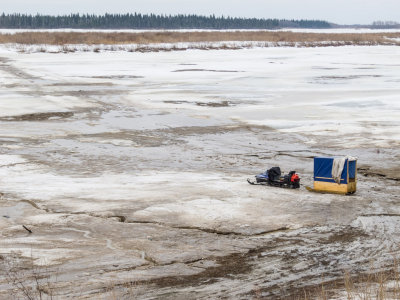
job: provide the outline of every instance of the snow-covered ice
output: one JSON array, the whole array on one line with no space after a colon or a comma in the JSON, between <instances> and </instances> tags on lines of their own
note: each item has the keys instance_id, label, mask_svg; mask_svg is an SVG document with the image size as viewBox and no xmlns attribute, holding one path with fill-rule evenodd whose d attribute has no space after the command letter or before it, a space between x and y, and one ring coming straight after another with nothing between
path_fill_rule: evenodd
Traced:
<instances>
[{"instance_id":1,"label":"snow-covered ice","mask_svg":"<svg viewBox=\"0 0 400 300\"><path fill-rule=\"evenodd\" d=\"M63 294L96 298L113 283L115 292L126 296L127 291L122 288L127 282L139 282L138 295L143 298L198 295L201 299L223 296L250 298L257 286L262 296L267 297L320 283L322 277L331 280L341 278L346 267L358 272L367 271L371 257L379 265L388 265L393 254L398 255L399 200L398 177L399 170L400 120L400 48L392 46L313 48L257 48L237 50L197 50L143 53L122 51L93 53L20 53L6 47L0 48L0 254L5 257L12 256L22 266L32 260L35 266L46 266L58 281L53 284ZM353 196L312 194L303 189L289 190L248 185L245 179L278 164L285 173L293 169L300 173L302 185L312 185L312 157L316 156L351 155L359 157L358 192ZM0 277L0 285L6 293L4 278ZM30 235L21 225L25 225L34 232Z\"/></svg>"}]
</instances>

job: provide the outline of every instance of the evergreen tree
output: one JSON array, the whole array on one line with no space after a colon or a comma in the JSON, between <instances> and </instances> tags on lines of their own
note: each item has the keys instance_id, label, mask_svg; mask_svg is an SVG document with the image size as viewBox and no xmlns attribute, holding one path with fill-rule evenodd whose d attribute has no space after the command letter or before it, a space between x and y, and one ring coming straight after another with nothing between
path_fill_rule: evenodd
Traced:
<instances>
[{"instance_id":1,"label":"evergreen tree","mask_svg":"<svg viewBox=\"0 0 400 300\"><path fill-rule=\"evenodd\" d=\"M284 27L313 28L328 28L332 25L326 21L314 20L289 20L267 19L248 18L218 17L214 15L207 16L189 15L163 15L147 14L143 15L139 13L129 14L107 14L102 15L76 14L53 16L48 15L6 14L2 13L0 16L0 28L21 29L45 29L68 28L91 29L275 29Z\"/></svg>"}]
</instances>

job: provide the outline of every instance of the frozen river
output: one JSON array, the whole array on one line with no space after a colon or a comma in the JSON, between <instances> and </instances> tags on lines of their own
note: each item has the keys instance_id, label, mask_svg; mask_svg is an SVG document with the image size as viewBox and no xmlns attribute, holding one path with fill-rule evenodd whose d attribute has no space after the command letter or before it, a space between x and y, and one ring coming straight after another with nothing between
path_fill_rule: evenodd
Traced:
<instances>
[{"instance_id":1,"label":"frozen river","mask_svg":"<svg viewBox=\"0 0 400 300\"><path fill-rule=\"evenodd\" d=\"M17 269L29 264L51 276L46 292L62 297L96 298L111 293L117 297L164 298L266 297L293 295L322 282L342 279L346 271L357 273L371 271L371 262L376 267L388 265L399 252L397 245L400 241L399 175L400 171L400 48L392 46L314 48L258 48L242 50L200 50L140 53L118 52L35 53L27 54L0 47L0 258ZM353 196L311 194L304 189L292 190L247 185L246 178L279 164L284 171L297 170L303 185L312 185L313 156L353 155L358 157L358 192ZM6 276L0 273L0 297L12 292ZM29 234L21 225L28 227L33 233Z\"/></svg>"}]
</instances>

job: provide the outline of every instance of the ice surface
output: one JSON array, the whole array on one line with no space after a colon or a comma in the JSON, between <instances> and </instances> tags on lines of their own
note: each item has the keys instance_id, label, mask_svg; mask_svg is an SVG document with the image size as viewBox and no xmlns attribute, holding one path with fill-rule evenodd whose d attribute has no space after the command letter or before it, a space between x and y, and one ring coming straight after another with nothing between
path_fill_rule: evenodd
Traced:
<instances>
[{"instance_id":1,"label":"ice surface","mask_svg":"<svg viewBox=\"0 0 400 300\"><path fill-rule=\"evenodd\" d=\"M279 48L260 48L239 50L132 53L122 51L93 53L21 53L2 47L0 53L0 75L2 88L0 94L0 254L6 256L13 254L25 262L33 258L35 264L59 269L60 290L72 296L93 296L94 291L104 291L113 278L121 285L138 280L142 298L197 295L206 298L217 298L223 295L245 298L253 294L254 285L260 285L264 297L272 297L282 292L279 287L295 288L318 284L323 276L328 280L341 278L345 267L361 272L367 270L371 256L380 265L388 265L392 253L397 254L399 220L398 197L399 119L400 51L398 47L373 47ZM359 156L358 190L354 196L311 194L304 189L294 190L248 185L245 179L278 164L285 173L294 169L300 173L302 185L312 185L313 156L348 155ZM30 235L21 225L27 225L34 232ZM246 271L231 266L242 265ZM169 276L166 284L161 278Z\"/></svg>"},{"instance_id":2,"label":"ice surface","mask_svg":"<svg viewBox=\"0 0 400 300\"><path fill-rule=\"evenodd\" d=\"M27 162L26 161L26 160L19 156L13 155L0 155L0 165L1 167L18 164Z\"/></svg>"},{"instance_id":3,"label":"ice surface","mask_svg":"<svg viewBox=\"0 0 400 300\"><path fill-rule=\"evenodd\" d=\"M19 66L28 70L33 74L40 73L42 78L50 80L60 76L68 78L71 84L84 80L91 82L131 85L135 86L135 92L117 100L144 109L164 108L168 112L172 112L171 106L195 117L208 116L214 118L218 116L230 120L238 120L252 124L264 125L279 129L293 128L297 131L306 131L323 132L343 129L348 134L360 133L360 122L396 122L399 118L399 105L397 100L398 88L395 83L398 79L398 66L392 64L399 52L396 47L345 47L321 49L302 49L288 48L214 52L211 59L206 51L191 51L183 53L117 53L106 53L93 55L89 53L73 54L59 57L43 54L23 55L27 58L19 62ZM47 96L38 98L36 106L31 106L32 112L62 110L92 105L82 99L60 97L56 99ZM206 109L195 104L228 101L233 105L222 109ZM15 101L8 97L2 101L2 115L13 115L17 112L9 105ZM118 76L139 76L144 78L121 80ZM42 64L38 71L36 62L45 58L48 63ZM135 120L143 124L149 123L144 118ZM196 118L184 123L196 125ZM23 103L32 103L30 98L22 99ZM157 72L151 72L151 66L157 67ZM102 74L101 79L89 79ZM196 67L181 64L194 63ZM104 61L101 65L97 64L98 59ZM156 82L161 85L157 88L153 87ZM27 112L18 105L20 112ZM113 126L118 125L113 118ZM34 69L29 70L31 65L35 65ZM169 80L174 84L166 84Z\"/></svg>"}]
</instances>

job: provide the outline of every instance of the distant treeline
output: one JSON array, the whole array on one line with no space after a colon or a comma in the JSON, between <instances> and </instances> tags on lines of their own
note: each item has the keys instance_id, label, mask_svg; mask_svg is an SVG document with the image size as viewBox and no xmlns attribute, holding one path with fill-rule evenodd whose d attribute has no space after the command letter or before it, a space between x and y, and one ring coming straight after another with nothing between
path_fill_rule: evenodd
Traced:
<instances>
[{"instance_id":1,"label":"distant treeline","mask_svg":"<svg viewBox=\"0 0 400 300\"><path fill-rule=\"evenodd\" d=\"M273 29L286 27L295 28L330 28L331 24L325 21L315 20L291 20L267 19L247 18L217 17L213 15L209 16L187 15L173 15L137 14L107 14L103 15L75 14L56 16L47 15L7 14L0 14L0 28L25 29L48 29L65 28L88 29Z\"/></svg>"},{"instance_id":2,"label":"distant treeline","mask_svg":"<svg viewBox=\"0 0 400 300\"><path fill-rule=\"evenodd\" d=\"M372 24L371 28L382 29L393 29L400 28L400 24L394 21L374 21Z\"/></svg>"}]
</instances>

